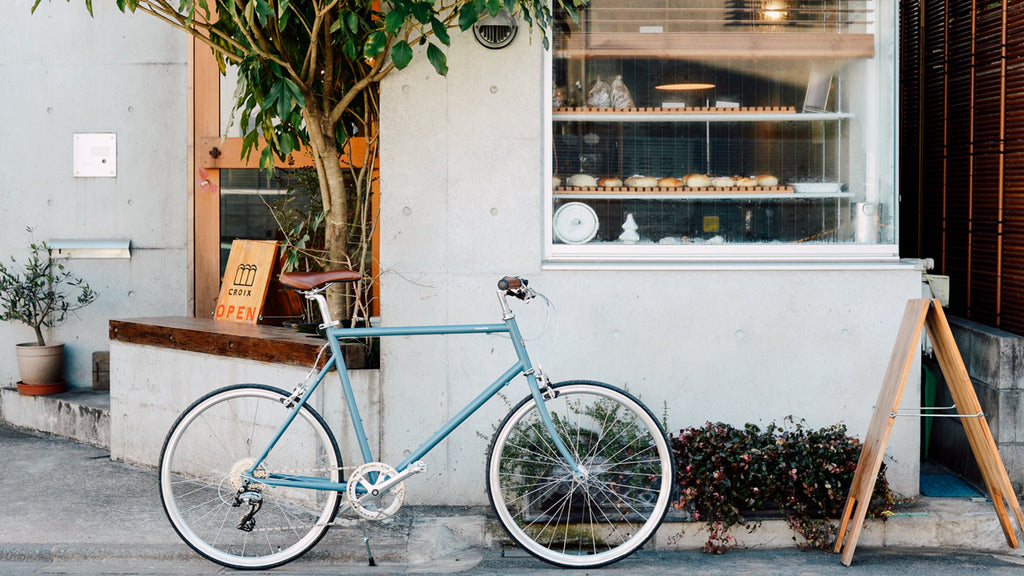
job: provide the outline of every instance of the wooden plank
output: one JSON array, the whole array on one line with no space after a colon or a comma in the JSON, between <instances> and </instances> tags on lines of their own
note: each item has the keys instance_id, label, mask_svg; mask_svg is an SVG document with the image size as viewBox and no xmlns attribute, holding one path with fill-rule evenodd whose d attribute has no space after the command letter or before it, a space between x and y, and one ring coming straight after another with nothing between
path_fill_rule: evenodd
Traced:
<instances>
[{"instance_id":1,"label":"wooden plank","mask_svg":"<svg viewBox=\"0 0 1024 576\"><path fill-rule=\"evenodd\" d=\"M152 346L252 360L298 366L312 366L324 341L289 329L277 327L217 321L207 318L160 317L152 318L110 320L109 338L113 341Z\"/></svg>"},{"instance_id":2,"label":"wooden plank","mask_svg":"<svg viewBox=\"0 0 1024 576\"><path fill-rule=\"evenodd\" d=\"M929 307L928 300L919 299L908 301L875 408L862 449L841 522L835 552L843 551L842 562L849 567L871 501L871 497L884 456L885 450L894 422L893 414L898 409L907 378L920 343L920 336ZM845 550L842 550L845 536ZM845 534L849 526L849 535Z\"/></svg>"},{"instance_id":3,"label":"wooden plank","mask_svg":"<svg viewBox=\"0 0 1024 576\"><path fill-rule=\"evenodd\" d=\"M217 320L255 324L259 321L265 301L272 273L276 265L278 245L277 241L260 241L235 239L233 243L228 259L214 316Z\"/></svg>"},{"instance_id":4,"label":"wooden plank","mask_svg":"<svg viewBox=\"0 0 1024 576\"><path fill-rule=\"evenodd\" d=\"M218 136L205 136L198 139L198 147L197 160L200 166L213 169L259 168L260 153L266 144L261 140L251 153L248 159L242 158L242 138L222 138ZM347 142L345 151L340 160L342 167L350 167L354 161L356 167L361 167L365 159L366 147L366 138L354 137ZM279 168L289 168L312 167L314 164L311 156L306 149L291 153L283 162L275 156L275 165Z\"/></svg>"},{"instance_id":5,"label":"wooden plank","mask_svg":"<svg viewBox=\"0 0 1024 576\"><path fill-rule=\"evenodd\" d=\"M909 301L906 310L859 460L841 520L838 539L834 549L836 553L842 552L841 562L849 567L864 522L874 486L912 362L919 346L922 327L926 326L944 377L953 397L973 452L980 468L1008 544L1015 549L1020 545L1009 516L1013 512L1019 530L1024 531L1024 517L968 374L939 301L919 299Z\"/></svg>"},{"instance_id":6,"label":"wooden plank","mask_svg":"<svg viewBox=\"0 0 1024 576\"><path fill-rule=\"evenodd\" d=\"M218 65L209 47L194 38L192 51L193 59L193 128L192 141L193 165L189 177L194 190L194 208L191 215L193 240L191 246L193 254L194 314L199 317L209 317L214 311L220 284L220 198L219 194L220 176L218 170L208 170L202 179L197 172L208 155L200 143L204 137L218 134L220 130L220 107L219 96L220 75ZM200 180L205 182L200 187L194 184Z\"/></svg>"}]
</instances>

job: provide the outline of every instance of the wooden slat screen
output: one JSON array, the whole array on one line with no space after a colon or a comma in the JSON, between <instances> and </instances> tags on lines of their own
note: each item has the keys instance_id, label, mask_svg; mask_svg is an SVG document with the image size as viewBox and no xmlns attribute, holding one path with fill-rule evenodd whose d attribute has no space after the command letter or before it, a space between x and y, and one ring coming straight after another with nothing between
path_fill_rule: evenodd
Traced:
<instances>
[{"instance_id":1,"label":"wooden slat screen","mask_svg":"<svg viewBox=\"0 0 1024 576\"><path fill-rule=\"evenodd\" d=\"M904 242L904 247L917 250L903 255L935 258L939 272L951 276L951 312L1019 334L1024 334L1024 2L1005 0L966 2L962 0L904 0L901 4L901 46L919 56L902 55L901 64L901 194L919 198L917 213L902 212L901 220L914 219L921 225L917 243Z\"/></svg>"},{"instance_id":2,"label":"wooden slat screen","mask_svg":"<svg viewBox=\"0 0 1024 576\"><path fill-rule=\"evenodd\" d=\"M900 213L914 216L901 219L899 238L901 253L917 253L922 241L920 224L923 205L916 183L921 179L920 147L922 143L921 124L920 119L922 90L920 74L902 76L901 81L900 106L901 114L899 119L902 144L900 148ZM919 69L923 64L921 48L921 8L919 1L900 3L900 69Z\"/></svg>"}]
</instances>

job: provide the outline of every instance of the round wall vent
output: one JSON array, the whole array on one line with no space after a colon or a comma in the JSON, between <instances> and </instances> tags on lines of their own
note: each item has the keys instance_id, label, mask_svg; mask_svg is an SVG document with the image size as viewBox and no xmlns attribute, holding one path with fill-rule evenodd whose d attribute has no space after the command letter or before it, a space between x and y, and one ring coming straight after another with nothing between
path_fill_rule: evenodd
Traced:
<instances>
[{"instance_id":1,"label":"round wall vent","mask_svg":"<svg viewBox=\"0 0 1024 576\"><path fill-rule=\"evenodd\" d=\"M477 22L473 27L474 36L481 45L491 49L499 49L509 45L515 38L517 31L517 22L503 9L495 16L486 15Z\"/></svg>"}]
</instances>

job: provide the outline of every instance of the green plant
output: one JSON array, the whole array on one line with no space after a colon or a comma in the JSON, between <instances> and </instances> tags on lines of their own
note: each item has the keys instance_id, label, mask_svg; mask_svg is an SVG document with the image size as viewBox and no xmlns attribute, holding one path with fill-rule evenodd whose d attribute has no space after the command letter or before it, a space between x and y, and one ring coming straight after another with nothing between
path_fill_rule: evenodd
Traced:
<instances>
[{"instance_id":1,"label":"green plant","mask_svg":"<svg viewBox=\"0 0 1024 576\"><path fill-rule=\"evenodd\" d=\"M50 258L49 249L45 242L31 242L30 254L25 264L19 265L12 255L9 267L0 262L0 320L21 322L34 328L38 346L45 346L42 327L50 328L62 323L69 314L91 304L98 296L83 279L74 276L65 267L64 263Z\"/></svg>"},{"instance_id":2,"label":"green plant","mask_svg":"<svg viewBox=\"0 0 1024 576\"><path fill-rule=\"evenodd\" d=\"M854 474L861 447L860 442L847 434L845 426L839 424L812 431L789 416L782 425L771 424L764 430L751 423L740 429L723 423L706 423L703 427L682 429L672 440L677 464L677 482L681 493L676 506L690 511L695 519L707 523L709 537L702 550L721 554L736 545L729 531L733 526L743 525L749 530L756 528L757 522L748 519L752 512L765 511L781 512L793 530L804 538L806 546L822 549L830 548L839 534L832 520L840 516ZM870 514L881 518L897 502L885 479L883 466L876 484Z\"/></svg>"}]
</instances>

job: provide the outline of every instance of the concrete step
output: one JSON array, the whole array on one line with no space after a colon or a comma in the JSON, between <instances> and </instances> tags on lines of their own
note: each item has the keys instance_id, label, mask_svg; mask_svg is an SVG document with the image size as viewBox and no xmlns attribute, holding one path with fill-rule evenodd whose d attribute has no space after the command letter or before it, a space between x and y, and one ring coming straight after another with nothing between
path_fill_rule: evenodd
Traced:
<instances>
[{"instance_id":1,"label":"concrete step","mask_svg":"<svg viewBox=\"0 0 1024 576\"><path fill-rule=\"evenodd\" d=\"M22 396L15 387L2 387L0 391L0 420L17 427L41 432L106 449L110 449L110 392L81 388L74 388L65 393L40 396Z\"/></svg>"}]
</instances>

